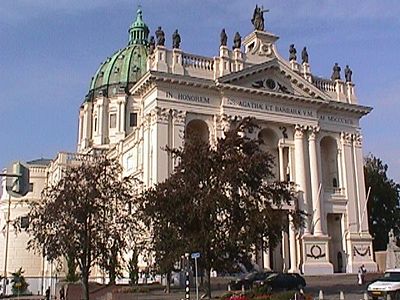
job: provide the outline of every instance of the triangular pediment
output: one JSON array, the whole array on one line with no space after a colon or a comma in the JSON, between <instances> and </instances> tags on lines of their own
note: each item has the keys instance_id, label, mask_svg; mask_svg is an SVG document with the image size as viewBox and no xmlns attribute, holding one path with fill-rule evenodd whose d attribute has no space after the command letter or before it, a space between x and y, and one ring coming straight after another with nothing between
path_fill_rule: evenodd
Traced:
<instances>
[{"instance_id":1,"label":"triangular pediment","mask_svg":"<svg viewBox=\"0 0 400 300\"><path fill-rule=\"evenodd\" d=\"M241 87L255 89L262 91L287 94L301 97L328 100L330 97L320 90L307 80L284 63L283 63L276 58L270 60L263 63L251 66L240 71L228 74L217 79L218 82L225 84L241 86Z\"/></svg>"}]
</instances>

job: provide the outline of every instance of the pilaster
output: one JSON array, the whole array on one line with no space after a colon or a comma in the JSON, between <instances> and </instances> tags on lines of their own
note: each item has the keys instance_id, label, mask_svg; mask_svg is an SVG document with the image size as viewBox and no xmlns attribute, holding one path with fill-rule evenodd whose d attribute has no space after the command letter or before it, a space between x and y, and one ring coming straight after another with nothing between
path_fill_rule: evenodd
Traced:
<instances>
[{"instance_id":1,"label":"pilaster","mask_svg":"<svg viewBox=\"0 0 400 300\"><path fill-rule=\"evenodd\" d=\"M355 104L357 104L357 98L355 94L355 85L351 82L346 82L346 94L348 103Z\"/></svg>"},{"instance_id":2,"label":"pilaster","mask_svg":"<svg viewBox=\"0 0 400 300\"><path fill-rule=\"evenodd\" d=\"M312 77L309 63L304 62L302 65L302 74L305 79L311 83L312 83Z\"/></svg>"},{"instance_id":3,"label":"pilaster","mask_svg":"<svg viewBox=\"0 0 400 300\"><path fill-rule=\"evenodd\" d=\"M172 73L182 75L184 75L184 70L182 62L182 50L180 49L174 48L172 52L173 53L172 72Z\"/></svg>"},{"instance_id":4,"label":"pilaster","mask_svg":"<svg viewBox=\"0 0 400 300\"><path fill-rule=\"evenodd\" d=\"M298 62L297 64L297 61L293 59L291 61L290 59L290 63L289 61L292 70L298 73L300 72L300 66Z\"/></svg>"},{"instance_id":5,"label":"pilaster","mask_svg":"<svg viewBox=\"0 0 400 300\"><path fill-rule=\"evenodd\" d=\"M346 101L346 97L344 89L344 82L339 79L335 80L335 89L338 102L339 101Z\"/></svg>"},{"instance_id":6,"label":"pilaster","mask_svg":"<svg viewBox=\"0 0 400 300\"><path fill-rule=\"evenodd\" d=\"M235 69L233 70L236 72L243 70L244 66L244 59L243 54L239 48L237 48L233 50L234 62Z\"/></svg>"},{"instance_id":7,"label":"pilaster","mask_svg":"<svg viewBox=\"0 0 400 300\"><path fill-rule=\"evenodd\" d=\"M220 46L219 63L219 76L223 76L227 74L231 73L231 66L230 59L229 50L227 46Z\"/></svg>"},{"instance_id":8,"label":"pilaster","mask_svg":"<svg viewBox=\"0 0 400 300\"><path fill-rule=\"evenodd\" d=\"M164 72L168 72L167 55L167 50L165 46L161 46L159 45L155 47L154 58L156 69L157 71Z\"/></svg>"}]
</instances>

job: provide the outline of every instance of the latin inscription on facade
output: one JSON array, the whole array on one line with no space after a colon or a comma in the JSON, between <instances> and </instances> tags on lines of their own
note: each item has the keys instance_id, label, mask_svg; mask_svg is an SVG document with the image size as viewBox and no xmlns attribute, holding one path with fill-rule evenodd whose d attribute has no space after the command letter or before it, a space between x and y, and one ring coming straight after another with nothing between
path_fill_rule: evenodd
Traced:
<instances>
[{"instance_id":1,"label":"latin inscription on facade","mask_svg":"<svg viewBox=\"0 0 400 300\"><path fill-rule=\"evenodd\" d=\"M193 102L206 104L210 104L210 98L206 96L203 96L191 94L183 92L175 92L167 91L166 94L166 98L189 102Z\"/></svg>"},{"instance_id":2,"label":"latin inscription on facade","mask_svg":"<svg viewBox=\"0 0 400 300\"><path fill-rule=\"evenodd\" d=\"M324 121L337 124L350 125L355 125L355 121L353 119L349 118L342 117L334 115L323 114L319 116L320 121Z\"/></svg>"},{"instance_id":3,"label":"latin inscription on facade","mask_svg":"<svg viewBox=\"0 0 400 300\"><path fill-rule=\"evenodd\" d=\"M272 112L280 114L299 116L311 118L315 117L315 111L305 108L298 108L290 106L285 105L266 102L259 102L248 100L239 100L228 98L226 104L229 106L233 106L246 108L254 110Z\"/></svg>"}]
</instances>

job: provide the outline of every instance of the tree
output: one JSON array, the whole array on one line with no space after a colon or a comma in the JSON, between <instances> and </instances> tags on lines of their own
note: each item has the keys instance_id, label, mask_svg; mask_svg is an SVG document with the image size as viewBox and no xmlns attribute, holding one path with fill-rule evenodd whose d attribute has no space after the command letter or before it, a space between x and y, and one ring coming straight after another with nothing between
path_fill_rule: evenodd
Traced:
<instances>
[{"instance_id":1,"label":"tree","mask_svg":"<svg viewBox=\"0 0 400 300\"><path fill-rule=\"evenodd\" d=\"M134 182L129 177L121 178L122 169L117 161L103 157L96 157L89 162L83 163L79 166L66 169L62 178L56 184L44 189L42 201L33 204L28 215L30 220L28 231L31 237L27 248L42 252L50 261L73 255L81 274L83 289L83 299L89 299L88 281L91 269L96 263L108 272L111 281L115 280L125 251L132 245L135 232L135 215L131 212L134 202L133 194L134 188Z\"/></svg>"},{"instance_id":2,"label":"tree","mask_svg":"<svg viewBox=\"0 0 400 300\"><path fill-rule=\"evenodd\" d=\"M186 139L183 149L168 149L179 163L174 172L165 182L156 186L143 196L141 209L149 218L153 227L153 244L159 239L167 242L163 244L169 249L158 250L155 246L154 252L160 256L158 260L171 258L170 267L184 252L201 252L199 264L205 271L207 282L206 290L209 297L211 296L210 283L210 269L221 271L230 270L235 263L248 261L251 253L258 247L276 246L286 222L288 212L281 209L283 204L291 204L295 197L289 183L273 181L271 169L273 165L273 157L260 149L260 140L249 137L257 127L252 118L246 118L234 125L218 142L216 147L211 147L207 141L202 141L200 137L192 134ZM169 233L164 236L156 229L160 222L169 229ZM301 223L300 212L293 211L297 225ZM173 249L176 244L180 245L180 253L176 253Z\"/></svg>"},{"instance_id":3,"label":"tree","mask_svg":"<svg viewBox=\"0 0 400 300\"><path fill-rule=\"evenodd\" d=\"M16 271L11 274L12 276L11 282L12 284L12 291L13 295L18 295L18 296L27 294L29 293L28 288L29 284L26 281L24 276L23 275L24 272L21 267Z\"/></svg>"},{"instance_id":4,"label":"tree","mask_svg":"<svg viewBox=\"0 0 400 300\"><path fill-rule=\"evenodd\" d=\"M400 217L399 201L400 199L400 185L387 177L388 166L382 162L382 160L370 154L365 160L364 170L365 174L365 184L367 191L370 187L370 192L367 205L369 220L369 228L374 239L373 242L373 246L376 251L386 250L388 239L388 234L391 229L393 229L396 236L398 236L400 232L400 227L398 221Z\"/></svg>"}]
</instances>

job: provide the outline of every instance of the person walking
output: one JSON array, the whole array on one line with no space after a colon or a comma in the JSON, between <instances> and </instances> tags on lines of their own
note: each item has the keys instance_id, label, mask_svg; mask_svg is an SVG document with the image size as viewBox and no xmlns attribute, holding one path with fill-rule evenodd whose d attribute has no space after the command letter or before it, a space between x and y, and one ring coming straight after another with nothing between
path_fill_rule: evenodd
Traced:
<instances>
[{"instance_id":1,"label":"person walking","mask_svg":"<svg viewBox=\"0 0 400 300\"><path fill-rule=\"evenodd\" d=\"M359 268L358 271L358 285L363 285L365 282L365 275L367 271L363 263Z\"/></svg>"},{"instance_id":2,"label":"person walking","mask_svg":"<svg viewBox=\"0 0 400 300\"><path fill-rule=\"evenodd\" d=\"M48 287L45 292L45 298L46 300L50 300L50 287Z\"/></svg>"}]
</instances>

